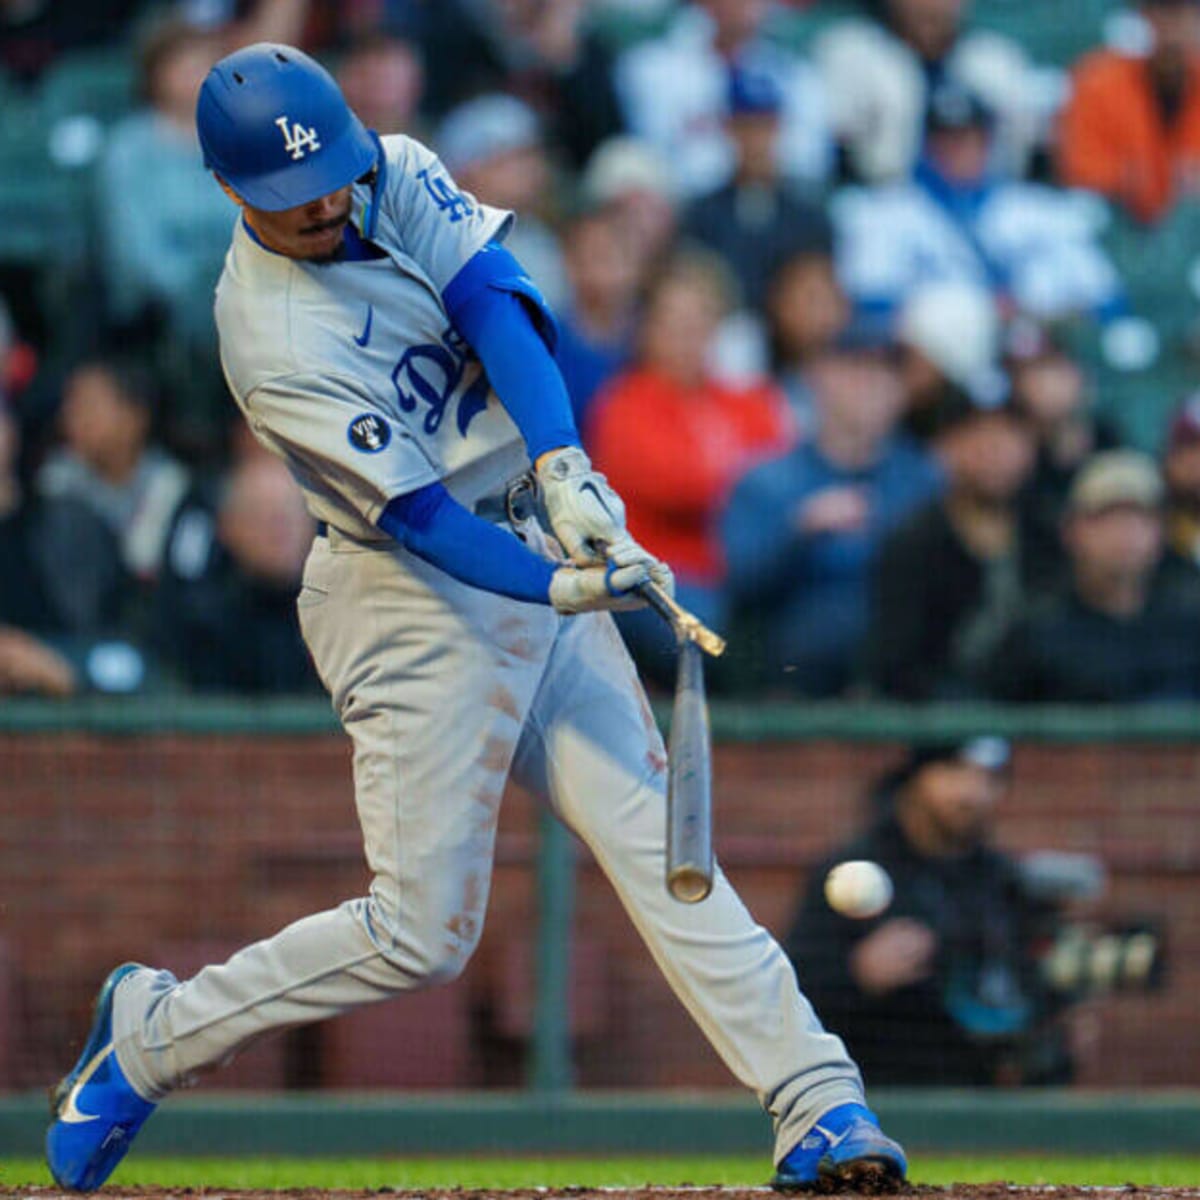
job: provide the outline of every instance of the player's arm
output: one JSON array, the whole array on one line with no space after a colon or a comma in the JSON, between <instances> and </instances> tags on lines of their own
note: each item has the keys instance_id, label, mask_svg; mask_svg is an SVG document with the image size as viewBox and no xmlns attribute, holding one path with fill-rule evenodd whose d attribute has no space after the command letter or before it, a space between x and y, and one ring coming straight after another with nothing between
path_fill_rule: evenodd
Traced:
<instances>
[{"instance_id":1,"label":"player's arm","mask_svg":"<svg viewBox=\"0 0 1200 1200\"><path fill-rule=\"evenodd\" d=\"M606 547L609 559L636 546L625 529L625 506L601 473L595 472L582 448L565 383L552 354L558 332L555 320L538 289L509 251L492 241L472 256L444 289L443 301L454 326L478 354L494 391L520 431L536 471L552 528L572 560L581 565L603 561ZM669 571L652 559L651 573L661 586L672 587Z\"/></svg>"},{"instance_id":2,"label":"player's arm","mask_svg":"<svg viewBox=\"0 0 1200 1200\"><path fill-rule=\"evenodd\" d=\"M471 513L452 499L418 441L375 409L360 380L330 372L301 372L268 380L251 392L244 403L251 425L313 488L330 490L368 522L387 532L414 554L466 584L529 602L550 604L563 613L641 605L639 599L628 594L649 576L648 555L624 555L610 563L583 567L557 565L537 556L511 533Z\"/></svg>"},{"instance_id":3,"label":"player's arm","mask_svg":"<svg viewBox=\"0 0 1200 1200\"><path fill-rule=\"evenodd\" d=\"M463 583L526 602L550 604L559 612L572 613L592 610L638 607L643 603L632 591L651 576L645 553L614 558L605 565L565 566L540 558L507 531L475 515L456 502L439 481L392 499L380 515L376 524L414 554Z\"/></svg>"}]
</instances>

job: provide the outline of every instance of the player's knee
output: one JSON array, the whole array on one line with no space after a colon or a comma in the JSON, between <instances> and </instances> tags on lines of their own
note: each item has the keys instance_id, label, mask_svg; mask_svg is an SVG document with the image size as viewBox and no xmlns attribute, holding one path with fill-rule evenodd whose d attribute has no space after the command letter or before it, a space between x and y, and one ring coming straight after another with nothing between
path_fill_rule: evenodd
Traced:
<instances>
[{"instance_id":1,"label":"player's knee","mask_svg":"<svg viewBox=\"0 0 1200 1200\"><path fill-rule=\"evenodd\" d=\"M472 916L461 914L439 914L438 918L406 925L398 921L396 912L373 896L367 903L367 926L384 961L396 971L397 988L401 990L431 987L450 982L461 975L478 944L483 921Z\"/></svg>"}]
</instances>

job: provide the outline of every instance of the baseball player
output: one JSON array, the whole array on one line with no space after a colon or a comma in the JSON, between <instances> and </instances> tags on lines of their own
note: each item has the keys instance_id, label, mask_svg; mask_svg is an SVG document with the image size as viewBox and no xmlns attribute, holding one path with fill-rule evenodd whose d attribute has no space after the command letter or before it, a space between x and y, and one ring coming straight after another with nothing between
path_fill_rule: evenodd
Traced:
<instances>
[{"instance_id":1,"label":"baseball player","mask_svg":"<svg viewBox=\"0 0 1200 1200\"><path fill-rule=\"evenodd\" d=\"M105 980L82 1057L58 1087L46 1150L57 1182L84 1191L104 1183L157 1103L197 1073L220 1064L261 1034L456 978L473 952L484 921L501 793L510 775L538 794L591 849L670 984L734 1074L755 1091L774 1121L778 1187L899 1183L906 1158L865 1106L860 1075L840 1040L822 1029L779 946L751 917L719 871L710 898L695 907L677 904L664 889L665 752L609 610L640 604L635 589L649 579L670 589L670 573L625 532L623 504L583 453L552 353L556 326L535 285L502 245L514 219L460 191L432 152L406 136L379 137L362 126L323 67L290 46L260 44L232 53L213 68L200 91L196 119L207 166L241 210L215 299L222 360L230 390L258 439L289 465L319 526L297 600L304 638L353 746L354 793L373 881L368 895L298 922L181 983L168 972L125 963Z\"/></svg>"}]
</instances>

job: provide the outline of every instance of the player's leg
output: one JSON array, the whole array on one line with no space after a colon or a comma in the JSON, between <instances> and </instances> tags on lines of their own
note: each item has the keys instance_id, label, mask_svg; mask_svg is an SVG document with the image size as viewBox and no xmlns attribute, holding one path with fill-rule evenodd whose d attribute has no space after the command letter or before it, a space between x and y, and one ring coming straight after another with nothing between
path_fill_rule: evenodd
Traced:
<instances>
[{"instance_id":1,"label":"player's leg","mask_svg":"<svg viewBox=\"0 0 1200 1200\"><path fill-rule=\"evenodd\" d=\"M826 1032L798 988L793 968L772 936L754 921L719 868L710 897L698 905L682 905L669 896L664 885L666 754L632 664L609 618L598 616L573 619L555 644L514 769L520 779L545 794L563 819L589 846L674 991L734 1074L754 1090L775 1121L778 1163L810 1135L821 1118L841 1108L849 1118L864 1110L861 1077L840 1039Z\"/></svg>"},{"instance_id":2,"label":"player's leg","mask_svg":"<svg viewBox=\"0 0 1200 1200\"><path fill-rule=\"evenodd\" d=\"M304 633L353 744L356 802L373 881L370 895L305 919L180 983L166 972L138 970L121 979L110 1001L113 1060L139 1096L153 1102L195 1073L220 1063L261 1034L451 978L463 967L478 940L487 900L497 815L510 761L558 621L552 613L463 588L448 604L437 580L383 551L334 552L319 538L308 567L301 604Z\"/></svg>"}]
</instances>

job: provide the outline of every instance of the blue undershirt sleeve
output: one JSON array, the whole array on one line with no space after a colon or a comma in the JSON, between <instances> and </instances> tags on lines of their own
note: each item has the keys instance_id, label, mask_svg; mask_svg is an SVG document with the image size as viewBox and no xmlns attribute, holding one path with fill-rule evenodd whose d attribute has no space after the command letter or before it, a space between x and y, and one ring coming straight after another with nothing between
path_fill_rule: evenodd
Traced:
<instances>
[{"instance_id":1,"label":"blue undershirt sleeve","mask_svg":"<svg viewBox=\"0 0 1200 1200\"><path fill-rule=\"evenodd\" d=\"M523 436L531 462L548 450L581 445L566 386L552 353L557 337L556 323L542 296L511 253L494 241L476 253L447 285L442 300L456 329L478 354L492 387Z\"/></svg>"},{"instance_id":2,"label":"blue undershirt sleeve","mask_svg":"<svg viewBox=\"0 0 1200 1200\"><path fill-rule=\"evenodd\" d=\"M537 556L508 532L473 514L453 500L441 483L435 483L392 499L378 518L377 525L411 552L458 580L471 586L527 602L548 604L550 582L556 565Z\"/></svg>"}]
</instances>

